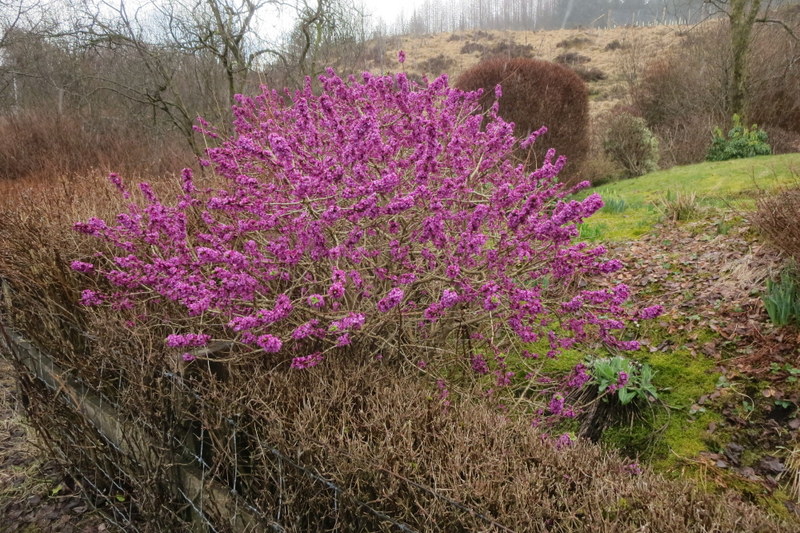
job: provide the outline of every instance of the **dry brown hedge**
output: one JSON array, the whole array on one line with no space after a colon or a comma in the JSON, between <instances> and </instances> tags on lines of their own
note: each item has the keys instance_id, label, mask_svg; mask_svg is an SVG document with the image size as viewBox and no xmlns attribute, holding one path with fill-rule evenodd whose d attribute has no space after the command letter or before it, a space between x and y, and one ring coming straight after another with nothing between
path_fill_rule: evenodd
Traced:
<instances>
[{"instance_id":1,"label":"dry brown hedge","mask_svg":"<svg viewBox=\"0 0 800 533\"><path fill-rule=\"evenodd\" d=\"M568 180L580 174L580 167L589 149L588 116L588 90L584 81L574 72L565 66L543 60L517 58L513 59L495 58L480 63L462 74L454 84L461 90L484 90L480 104L487 110L495 100L494 89L500 83L503 92L499 102L499 113L504 119L515 123L515 131L519 137L524 137L544 125L548 127L548 133L538 139L525 155L531 157L534 165L541 163L547 150L552 147L556 149L557 154L566 156L569 162L561 175L562 179Z\"/></svg>"},{"instance_id":2,"label":"dry brown hedge","mask_svg":"<svg viewBox=\"0 0 800 533\"><path fill-rule=\"evenodd\" d=\"M89 311L74 304L86 281L67 267L69 260L91 252L86 243L69 231L67 222L94 214L105 217L119 208L115 197L96 192L76 199L66 184L52 190L26 187L28 201L2 211L0 226L0 278L5 281L0 307L2 324L19 329L56 357L58 363L133 421L162 440L150 450L156 458L142 465L113 448L74 411L64 388L55 393L26 377L22 382L32 423L89 489L96 487L96 504L115 515L117 522L133 531L178 531L188 528L189 504L170 491L167 481L175 475L173 455L183 442L202 461L205 476L229 487L252 504L247 512L261 517L260 530L309 531L398 531L402 525L417 531L719 531L791 531L793 526L781 523L733 495L714 496L684 482L666 480L645 468L641 475L631 471L630 461L585 442L558 449L517 412L504 413L464 390L447 409L426 376L419 369L342 357L308 371L288 371L260 355L232 351L187 364L163 346L164 331L157 318L136 317L145 309ZM204 510L220 531L239 531L209 499ZM6 197L3 209L15 204Z\"/></svg>"},{"instance_id":3,"label":"dry brown hedge","mask_svg":"<svg viewBox=\"0 0 800 533\"><path fill-rule=\"evenodd\" d=\"M123 125L111 119L88 121L80 117L46 112L24 112L0 118L0 179L38 178L54 180L60 176L84 175L91 172L106 173L112 170L122 172L143 172L149 175L161 175L175 170L180 163L191 160L191 153L186 142L175 136L166 134L157 138L152 131L132 125Z\"/></svg>"}]
</instances>

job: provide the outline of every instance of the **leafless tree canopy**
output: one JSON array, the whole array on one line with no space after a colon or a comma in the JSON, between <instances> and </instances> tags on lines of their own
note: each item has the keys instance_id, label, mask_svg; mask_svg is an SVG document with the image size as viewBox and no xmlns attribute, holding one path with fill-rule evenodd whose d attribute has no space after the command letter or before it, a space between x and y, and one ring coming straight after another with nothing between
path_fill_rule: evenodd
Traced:
<instances>
[{"instance_id":1,"label":"leafless tree canopy","mask_svg":"<svg viewBox=\"0 0 800 533\"><path fill-rule=\"evenodd\" d=\"M318 74L324 65L332 63L344 70L351 69L369 33L365 17L350 0L148 0L138 3L109 0L66 0L46 5L37 0L1 0L0 11L2 62L0 66L0 115L29 110L76 114L95 121L111 120L132 122L158 131L177 130L197 154L202 150L192 128L198 115L216 124L225 124L237 93L254 92L260 83L297 86L305 76ZM47 14L57 13L58 23Z\"/></svg>"}]
</instances>

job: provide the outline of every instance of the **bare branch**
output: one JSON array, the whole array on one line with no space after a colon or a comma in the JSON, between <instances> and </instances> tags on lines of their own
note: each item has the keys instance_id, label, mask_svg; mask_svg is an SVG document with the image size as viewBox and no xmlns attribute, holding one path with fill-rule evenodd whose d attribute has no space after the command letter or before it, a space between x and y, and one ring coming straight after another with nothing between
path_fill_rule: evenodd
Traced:
<instances>
[{"instance_id":1,"label":"bare branch","mask_svg":"<svg viewBox=\"0 0 800 533\"><path fill-rule=\"evenodd\" d=\"M759 18L755 19L755 23L776 24L780 26L796 41L800 41L800 37L796 35L791 27L790 27L784 22L780 20L771 19L763 18Z\"/></svg>"}]
</instances>

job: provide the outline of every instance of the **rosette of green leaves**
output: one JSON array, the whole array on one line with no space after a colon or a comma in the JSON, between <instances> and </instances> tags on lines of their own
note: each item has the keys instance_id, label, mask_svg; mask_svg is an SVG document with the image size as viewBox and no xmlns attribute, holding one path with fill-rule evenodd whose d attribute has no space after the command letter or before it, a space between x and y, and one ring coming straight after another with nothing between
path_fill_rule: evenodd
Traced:
<instances>
[{"instance_id":1,"label":"rosette of green leaves","mask_svg":"<svg viewBox=\"0 0 800 533\"><path fill-rule=\"evenodd\" d=\"M637 362L621 356L589 359L586 364L592 378L589 383L597 385L599 395L608 392L616 394L619 401L622 405L626 405L637 399L651 401L658 398L658 393L652 382L654 372L648 364ZM619 378L622 374L628 377L626 381Z\"/></svg>"}]
</instances>

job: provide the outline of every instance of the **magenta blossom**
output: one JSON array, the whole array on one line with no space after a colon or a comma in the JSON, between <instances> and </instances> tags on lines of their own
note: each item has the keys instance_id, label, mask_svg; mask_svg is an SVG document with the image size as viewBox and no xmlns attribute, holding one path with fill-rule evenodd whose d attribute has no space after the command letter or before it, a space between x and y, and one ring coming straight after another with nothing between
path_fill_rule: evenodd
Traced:
<instances>
[{"instance_id":1,"label":"magenta blossom","mask_svg":"<svg viewBox=\"0 0 800 533\"><path fill-rule=\"evenodd\" d=\"M73 261L70 266L74 270L78 272L87 273L92 273L94 270L94 265L90 263L79 261Z\"/></svg>"},{"instance_id":2,"label":"magenta blossom","mask_svg":"<svg viewBox=\"0 0 800 533\"><path fill-rule=\"evenodd\" d=\"M283 344L281 340L277 337L273 335L269 334L264 334L266 335L259 336L256 342L265 352L270 353L275 353L280 351Z\"/></svg>"},{"instance_id":3,"label":"magenta blossom","mask_svg":"<svg viewBox=\"0 0 800 533\"><path fill-rule=\"evenodd\" d=\"M211 336L206 334L196 334L188 333L186 334L171 334L166 339L167 346L172 347L197 347L204 346L211 340Z\"/></svg>"},{"instance_id":4,"label":"magenta blossom","mask_svg":"<svg viewBox=\"0 0 800 533\"><path fill-rule=\"evenodd\" d=\"M402 300L404 296L404 291L396 286L388 292L385 297L380 300L377 304L378 310L382 312L386 312L399 305Z\"/></svg>"},{"instance_id":5,"label":"magenta blossom","mask_svg":"<svg viewBox=\"0 0 800 533\"><path fill-rule=\"evenodd\" d=\"M101 305L105 301L105 297L100 293L96 291L87 289L82 291L80 301L81 305L90 306Z\"/></svg>"},{"instance_id":6,"label":"magenta blossom","mask_svg":"<svg viewBox=\"0 0 800 533\"><path fill-rule=\"evenodd\" d=\"M292 362L290 366L293 369L305 369L313 367L318 365L324 360L324 356L320 352L316 352L305 356L297 357L293 358Z\"/></svg>"},{"instance_id":7,"label":"magenta blossom","mask_svg":"<svg viewBox=\"0 0 800 533\"><path fill-rule=\"evenodd\" d=\"M320 309L325 306L325 300L323 295L319 294L311 294L307 299L308 305L315 308Z\"/></svg>"}]
</instances>

